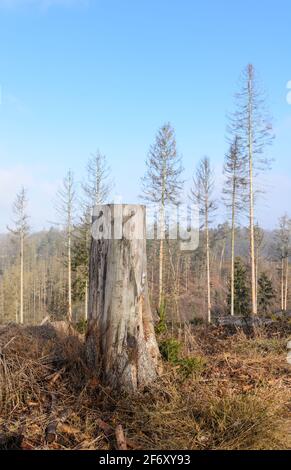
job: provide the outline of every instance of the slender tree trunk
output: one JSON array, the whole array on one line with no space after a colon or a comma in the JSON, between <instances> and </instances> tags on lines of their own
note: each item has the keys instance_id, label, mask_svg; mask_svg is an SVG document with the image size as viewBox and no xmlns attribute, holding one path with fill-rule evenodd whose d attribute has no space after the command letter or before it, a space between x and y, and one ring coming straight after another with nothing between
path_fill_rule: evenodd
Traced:
<instances>
[{"instance_id":1,"label":"slender tree trunk","mask_svg":"<svg viewBox=\"0 0 291 470\"><path fill-rule=\"evenodd\" d=\"M234 270L235 264L235 191L233 191L232 200L232 216L231 237L231 316L234 316L235 312L234 313L235 295L234 285L235 281L235 268Z\"/></svg>"},{"instance_id":2,"label":"slender tree trunk","mask_svg":"<svg viewBox=\"0 0 291 470\"><path fill-rule=\"evenodd\" d=\"M185 290L187 294L188 291L188 281L189 265L189 259L187 256L185 259Z\"/></svg>"},{"instance_id":3,"label":"slender tree trunk","mask_svg":"<svg viewBox=\"0 0 291 470\"><path fill-rule=\"evenodd\" d=\"M178 322L181 327L181 320L179 304L179 262L177 262L177 266L176 271L173 260L173 255L171 250L169 241L168 240L169 261L172 272L173 280L173 294L176 310L176 318L177 324Z\"/></svg>"},{"instance_id":4,"label":"slender tree trunk","mask_svg":"<svg viewBox=\"0 0 291 470\"><path fill-rule=\"evenodd\" d=\"M20 234L20 323L23 324L24 320L24 235L22 231Z\"/></svg>"},{"instance_id":5,"label":"slender tree trunk","mask_svg":"<svg viewBox=\"0 0 291 470\"><path fill-rule=\"evenodd\" d=\"M281 263L281 310L284 311L284 259L282 256Z\"/></svg>"},{"instance_id":6,"label":"slender tree trunk","mask_svg":"<svg viewBox=\"0 0 291 470\"><path fill-rule=\"evenodd\" d=\"M165 233L164 208L164 204L163 201L160 210L160 219L159 224L160 222L159 239L160 237L159 244L159 300L158 304L160 310L164 302L164 290L163 275L164 253L164 239Z\"/></svg>"},{"instance_id":7,"label":"slender tree trunk","mask_svg":"<svg viewBox=\"0 0 291 470\"><path fill-rule=\"evenodd\" d=\"M179 253L178 252L177 257L176 271L177 273L177 294L179 298L180 292L180 276L181 262L181 258Z\"/></svg>"},{"instance_id":8,"label":"slender tree trunk","mask_svg":"<svg viewBox=\"0 0 291 470\"><path fill-rule=\"evenodd\" d=\"M165 200L166 168L166 164L165 160L163 160L162 183L161 201L160 212L160 241L159 264L159 308L160 310L164 303L164 297L163 274L164 252L165 225Z\"/></svg>"},{"instance_id":9,"label":"slender tree trunk","mask_svg":"<svg viewBox=\"0 0 291 470\"><path fill-rule=\"evenodd\" d=\"M163 269L164 255L163 257L164 251L164 240L162 239L160 239L159 256L159 303L158 301L159 309L160 309L163 303L164 296L163 293Z\"/></svg>"},{"instance_id":10,"label":"slender tree trunk","mask_svg":"<svg viewBox=\"0 0 291 470\"><path fill-rule=\"evenodd\" d=\"M286 258L286 262L285 279L285 293L284 306L284 310L287 311L288 301L288 290L289 266L289 261L287 256Z\"/></svg>"},{"instance_id":11,"label":"slender tree trunk","mask_svg":"<svg viewBox=\"0 0 291 470\"><path fill-rule=\"evenodd\" d=\"M224 239L223 243L223 247L222 245L220 260L219 267L219 272L221 278L222 276L222 271L224 260L225 251L226 243Z\"/></svg>"},{"instance_id":12,"label":"slender tree trunk","mask_svg":"<svg viewBox=\"0 0 291 470\"><path fill-rule=\"evenodd\" d=\"M85 316L84 314L85 320L86 322L88 319L88 282L86 278L85 285L85 293L84 308Z\"/></svg>"},{"instance_id":13,"label":"slender tree trunk","mask_svg":"<svg viewBox=\"0 0 291 470\"><path fill-rule=\"evenodd\" d=\"M209 236L208 215L208 201L206 205L205 217L205 221L206 241L206 260L207 280L207 321L210 325L211 321L211 292L210 271L210 257Z\"/></svg>"},{"instance_id":14,"label":"slender tree trunk","mask_svg":"<svg viewBox=\"0 0 291 470\"><path fill-rule=\"evenodd\" d=\"M150 288L151 301L153 300L153 296L154 280L154 257L152 261L151 274L151 290Z\"/></svg>"},{"instance_id":15,"label":"slender tree trunk","mask_svg":"<svg viewBox=\"0 0 291 470\"><path fill-rule=\"evenodd\" d=\"M44 265L43 283L42 288L42 307L43 313L42 318L44 318L46 316L47 312L46 305L47 307L47 291L46 287L47 283L47 279L45 267Z\"/></svg>"},{"instance_id":16,"label":"slender tree trunk","mask_svg":"<svg viewBox=\"0 0 291 470\"><path fill-rule=\"evenodd\" d=\"M1 281L1 285L0 283L1 287L1 317L3 324L4 322L4 296L3 279L1 278L0 277Z\"/></svg>"},{"instance_id":17,"label":"slender tree trunk","mask_svg":"<svg viewBox=\"0 0 291 470\"><path fill-rule=\"evenodd\" d=\"M257 304L258 300L258 273L259 265L258 267L259 261L259 253L257 248L255 251L255 287L256 301Z\"/></svg>"},{"instance_id":18,"label":"slender tree trunk","mask_svg":"<svg viewBox=\"0 0 291 470\"><path fill-rule=\"evenodd\" d=\"M253 94L252 83L252 79L250 76L248 83L249 102L248 105L248 146L249 168L249 213L250 235L250 249L251 271L251 287L252 307L252 311L253 315L257 315L256 283L255 264L255 253L254 230L254 200L253 177L253 127L252 116L253 112L252 105L252 98Z\"/></svg>"},{"instance_id":19,"label":"slender tree trunk","mask_svg":"<svg viewBox=\"0 0 291 470\"><path fill-rule=\"evenodd\" d=\"M71 322L72 320L72 281L71 274L72 276L71 255L71 229L69 226L68 235L68 321Z\"/></svg>"},{"instance_id":20,"label":"slender tree trunk","mask_svg":"<svg viewBox=\"0 0 291 470\"><path fill-rule=\"evenodd\" d=\"M86 266L85 275L85 295L84 304L84 318L86 322L88 319L88 273L87 268ZM89 247L90 237L90 227L90 221L92 217L92 216L93 215L89 216L89 221L87 217L87 228L85 232L85 238L86 248Z\"/></svg>"},{"instance_id":21,"label":"slender tree trunk","mask_svg":"<svg viewBox=\"0 0 291 470\"><path fill-rule=\"evenodd\" d=\"M117 206L122 210L121 219L123 229L122 238L114 239L111 229L115 230L117 222L114 212L116 206L112 205L96 206L93 215L93 237L91 242L89 280L89 320L87 336L87 353L89 362L101 375L102 382L117 390L124 390L131 392L148 384L155 380L159 372L159 351L156 340L148 293L146 253L145 207L137 205L127 205ZM104 238L100 239L100 232Z\"/></svg>"},{"instance_id":22,"label":"slender tree trunk","mask_svg":"<svg viewBox=\"0 0 291 470\"><path fill-rule=\"evenodd\" d=\"M36 294L35 290L36 292L35 279L33 282L33 321L35 325L36 323Z\"/></svg>"}]
</instances>

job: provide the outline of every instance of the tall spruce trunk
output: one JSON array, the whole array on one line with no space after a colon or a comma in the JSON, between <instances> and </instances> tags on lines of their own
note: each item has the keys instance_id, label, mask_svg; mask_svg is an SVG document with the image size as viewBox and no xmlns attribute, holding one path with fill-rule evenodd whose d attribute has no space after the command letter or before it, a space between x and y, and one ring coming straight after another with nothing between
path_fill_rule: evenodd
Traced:
<instances>
[{"instance_id":1,"label":"tall spruce trunk","mask_svg":"<svg viewBox=\"0 0 291 470\"><path fill-rule=\"evenodd\" d=\"M136 205L111 205L96 206L93 213L93 235L91 241L89 275L89 298L87 344L87 354L89 362L99 375L104 384L108 385L117 390L123 389L129 392L134 391L154 381L159 373L159 351L155 335L153 320L148 293L146 247L145 206ZM122 238L116 240L116 232ZM119 230L122 225L122 234Z\"/></svg>"},{"instance_id":2,"label":"tall spruce trunk","mask_svg":"<svg viewBox=\"0 0 291 470\"><path fill-rule=\"evenodd\" d=\"M233 193L232 210L232 218L231 239L231 316L235 315L234 307L235 303L235 292L234 288L235 276L235 204L235 200L234 202L235 197Z\"/></svg>"},{"instance_id":3,"label":"tall spruce trunk","mask_svg":"<svg viewBox=\"0 0 291 470\"><path fill-rule=\"evenodd\" d=\"M164 241L161 237L159 243L159 297L158 304L160 313L162 308L163 307L164 299L163 277L163 273L164 253Z\"/></svg>"},{"instance_id":4,"label":"tall spruce trunk","mask_svg":"<svg viewBox=\"0 0 291 470\"><path fill-rule=\"evenodd\" d=\"M284 311L284 259L282 256L281 263L281 310Z\"/></svg>"},{"instance_id":5,"label":"tall spruce trunk","mask_svg":"<svg viewBox=\"0 0 291 470\"><path fill-rule=\"evenodd\" d=\"M223 243L223 247L222 245L220 260L219 267L219 274L221 278L222 276L222 271L224 262L225 252L226 245L226 241L224 239Z\"/></svg>"},{"instance_id":6,"label":"tall spruce trunk","mask_svg":"<svg viewBox=\"0 0 291 470\"><path fill-rule=\"evenodd\" d=\"M258 248L255 248L255 288L256 302L258 305L258 288L259 270L259 252Z\"/></svg>"},{"instance_id":7,"label":"tall spruce trunk","mask_svg":"<svg viewBox=\"0 0 291 470\"><path fill-rule=\"evenodd\" d=\"M68 321L71 322L72 320L72 270L71 251L71 227L69 227L68 234Z\"/></svg>"},{"instance_id":8,"label":"tall spruce trunk","mask_svg":"<svg viewBox=\"0 0 291 470\"><path fill-rule=\"evenodd\" d=\"M164 249L165 227L165 177L166 179L165 173L166 169L165 168L165 162L163 162L162 189L161 199L160 212L159 217L160 215L159 226L160 224L159 236L160 240L159 255L159 304L158 304L160 313L162 308L164 308L164 282L163 275L164 253Z\"/></svg>"},{"instance_id":9,"label":"tall spruce trunk","mask_svg":"<svg viewBox=\"0 0 291 470\"><path fill-rule=\"evenodd\" d=\"M20 324L24 324L24 235L22 231L20 234L20 319L19 317Z\"/></svg>"},{"instance_id":10,"label":"tall spruce trunk","mask_svg":"<svg viewBox=\"0 0 291 470\"><path fill-rule=\"evenodd\" d=\"M288 290L289 266L289 261L288 257L286 257L286 261L285 278L285 291L284 306L284 310L287 311L288 301Z\"/></svg>"},{"instance_id":11,"label":"tall spruce trunk","mask_svg":"<svg viewBox=\"0 0 291 470\"><path fill-rule=\"evenodd\" d=\"M86 322L88 319L88 281L86 278L85 285L85 289L84 306L84 318Z\"/></svg>"},{"instance_id":12,"label":"tall spruce trunk","mask_svg":"<svg viewBox=\"0 0 291 470\"><path fill-rule=\"evenodd\" d=\"M207 321L209 325L211 322L211 291L210 270L210 256L209 235L209 229L208 208L208 201L206 198L205 211L205 220L206 242L206 260L207 282Z\"/></svg>"},{"instance_id":13,"label":"tall spruce trunk","mask_svg":"<svg viewBox=\"0 0 291 470\"><path fill-rule=\"evenodd\" d=\"M248 92L249 96L248 111L248 149L249 171L249 213L250 235L250 249L251 271L251 289L252 307L252 311L253 315L257 315L257 307L256 284L255 252L254 227L254 199L253 176L253 119L252 98L253 94L252 83L252 79L250 76L248 83Z\"/></svg>"}]
</instances>

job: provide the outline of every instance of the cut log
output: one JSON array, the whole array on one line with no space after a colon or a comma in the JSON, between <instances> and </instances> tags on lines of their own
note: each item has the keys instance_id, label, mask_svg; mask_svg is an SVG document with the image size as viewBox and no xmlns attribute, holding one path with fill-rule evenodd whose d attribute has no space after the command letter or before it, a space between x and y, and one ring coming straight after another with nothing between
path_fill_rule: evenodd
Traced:
<instances>
[{"instance_id":1,"label":"cut log","mask_svg":"<svg viewBox=\"0 0 291 470\"><path fill-rule=\"evenodd\" d=\"M160 370L159 351L155 336L153 320L148 293L146 251L145 207L138 205L104 205L95 207L93 215L93 224L91 244L89 278L89 301L87 343L87 352L90 363L95 370L99 369L102 382L115 389L123 389L127 391L133 391L150 383L155 380Z\"/></svg>"}]
</instances>

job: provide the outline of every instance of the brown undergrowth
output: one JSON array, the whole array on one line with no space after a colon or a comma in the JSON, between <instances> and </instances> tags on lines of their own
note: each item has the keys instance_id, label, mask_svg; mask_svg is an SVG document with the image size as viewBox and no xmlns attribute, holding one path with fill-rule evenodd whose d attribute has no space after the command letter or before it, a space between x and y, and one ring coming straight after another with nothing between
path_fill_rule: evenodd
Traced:
<instances>
[{"instance_id":1,"label":"brown undergrowth","mask_svg":"<svg viewBox=\"0 0 291 470\"><path fill-rule=\"evenodd\" d=\"M268 330L259 329L248 335L241 331L231 332L222 327L183 327L174 338L165 332L158 338L164 349L168 340L176 342L176 356L166 355L163 376L149 388L132 396L117 396L99 383L97 375L93 377L87 366L82 337L72 331L57 331L53 325L48 324L37 327L23 327L8 325L0 328L0 449L111 449L116 447L114 433L117 425L121 424L130 448L159 449L291 449L290 432L291 386L290 368L286 361L286 344L290 331L282 326Z\"/></svg>"}]
</instances>

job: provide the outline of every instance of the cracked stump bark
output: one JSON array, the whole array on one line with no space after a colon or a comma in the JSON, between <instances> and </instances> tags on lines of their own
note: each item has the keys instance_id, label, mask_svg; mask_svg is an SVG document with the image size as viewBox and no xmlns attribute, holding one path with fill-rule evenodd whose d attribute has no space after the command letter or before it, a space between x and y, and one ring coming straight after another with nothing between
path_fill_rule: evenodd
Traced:
<instances>
[{"instance_id":1,"label":"cracked stump bark","mask_svg":"<svg viewBox=\"0 0 291 470\"><path fill-rule=\"evenodd\" d=\"M147 277L145 207L140 205L112 205L96 205L93 214L93 218L89 274L89 298L87 344L87 354L90 364L99 372L102 382L118 390L134 391L154 381L160 371L160 355L155 335L153 319L149 301Z\"/></svg>"}]
</instances>

